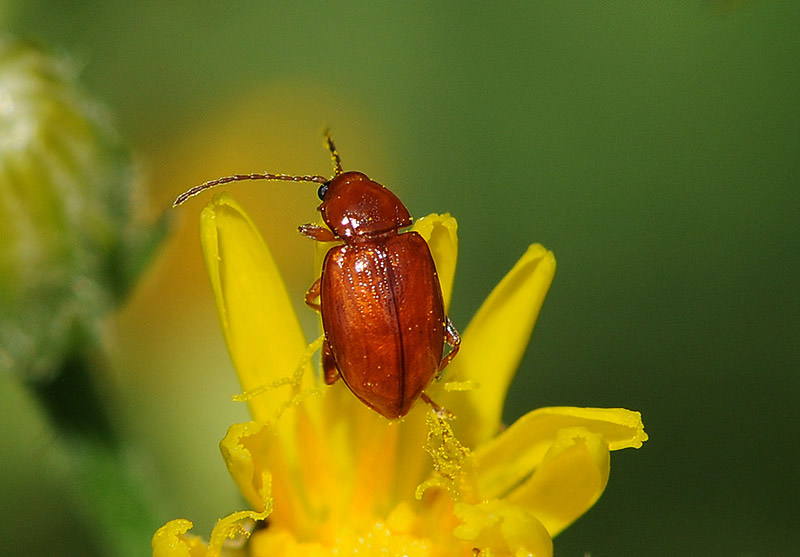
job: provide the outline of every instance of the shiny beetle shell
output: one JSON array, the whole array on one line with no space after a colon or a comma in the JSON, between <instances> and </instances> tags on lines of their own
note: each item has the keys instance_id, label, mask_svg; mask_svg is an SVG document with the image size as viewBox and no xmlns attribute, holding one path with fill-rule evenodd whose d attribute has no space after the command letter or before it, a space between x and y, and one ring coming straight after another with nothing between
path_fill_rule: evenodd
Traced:
<instances>
[{"instance_id":1,"label":"shiny beetle shell","mask_svg":"<svg viewBox=\"0 0 800 557\"><path fill-rule=\"evenodd\" d=\"M457 335L445 315L441 289L433 259L427 244L419 234L412 231L400 233L399 229L412 223L406 207L391 191L359 172L346 172L335 177L320 189L322 200L319 210L336 239L342 240L343 244L330 249L324 259L321 277L309 290L307 302L321 311L325 340L323 348L323 370L329 383L341 377L352 392L369 407L390 419L404 416L436 375L456 353L458 346ZM301 231L314 239L326 240L326 229L307 224ZM454 348L443 359L445 340ZM320 299L318 306L313 301L318 294Z\"/></svg>"}]
</instances>

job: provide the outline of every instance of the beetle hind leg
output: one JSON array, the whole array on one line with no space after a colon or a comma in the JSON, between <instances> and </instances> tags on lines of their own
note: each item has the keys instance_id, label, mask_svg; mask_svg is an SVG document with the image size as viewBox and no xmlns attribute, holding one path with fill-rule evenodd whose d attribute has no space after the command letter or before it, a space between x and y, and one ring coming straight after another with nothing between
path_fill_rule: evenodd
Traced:
<instances>
[{"instance_id":1,"label":"beetle hind leg","mask_svg":"<svg viewBox=\"0 0 800 557\"><path fill-rule=\"evenodd\" d=\"M322 349L322 367L324 380L326 385L331 385L337 381L340 377L340 373L336 364L328 341L325 339Z\"/></svg>"},{"instance_id":2,"label":"beetle hind leg","mask_svg":"<svg viewBox=\"0 0 800 557\"><path fill-rule=\"evenodd\" d=\"M420 399L430 406L433 411L442 419L451 420L455 419L455 414L449 410L439 405L434 401L423 391L420 395Z\"/></svg>"}]
</instances>

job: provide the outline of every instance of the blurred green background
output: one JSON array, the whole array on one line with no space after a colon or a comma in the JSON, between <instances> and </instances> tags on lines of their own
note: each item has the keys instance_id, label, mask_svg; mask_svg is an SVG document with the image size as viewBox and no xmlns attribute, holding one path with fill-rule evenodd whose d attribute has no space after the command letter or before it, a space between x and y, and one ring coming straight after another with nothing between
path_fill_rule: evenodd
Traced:
<instances>
[{"instance_id":1,"label":"blurred green background","mask_svg":"<svg viewBox=\"0 0 800 557\"><path fill-rule=\"evenodd\" d=\"M555 251L559 270L505 409L508 422L538 405L620 406L641 411L651 440L640 450L613 454L610 486L594 508L555 540L556 555L795 555L800 521L800 474L797 470L800 390L800 3L779 1L557 2L466 4L462 2L235 2L5 2L0 9L4 29L70 55L81 67L85 88L112 109L152 193L154 214L190 185L224 174L255 171L329 174L329 160L321 145L321 128L331 126L346 168L362 170L396 191L416 216L449 210L459 220L460 256L451 315L462 331L485 296L532 241ZM230 423L246 418L245 408L229 401L238 388L219 332L196 233L201 201L194 200L173 214L175 231L121 313L109 319L108 343L114 362L118 417L158 495L152 503L162 521L182 516L194 520L196 533L207 535L217 518L241 507L216 445ZM73 511L72 494L50 459L51 433L20 387L4 376L0 393L0 555L62 554L86 556L102 552ZM301 307L302 294L313 279L309 243L297 237L294 226L314 218L314 189L253 183L236 186L236 197L251 210L273 248L309 329L315 317Z\"/></svg>"}]
</instances>

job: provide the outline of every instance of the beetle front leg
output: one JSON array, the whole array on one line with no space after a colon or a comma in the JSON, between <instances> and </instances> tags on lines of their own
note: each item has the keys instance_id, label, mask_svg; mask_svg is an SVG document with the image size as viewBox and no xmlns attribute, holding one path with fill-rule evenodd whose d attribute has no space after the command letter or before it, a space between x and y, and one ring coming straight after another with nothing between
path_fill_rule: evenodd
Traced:
<instances>
[{"instance_id":1,"label":"beetle front leg","mask_svg":"<svg viewBox=\"0 0 800 557\"><path fill-rule=\"evenodd\" d=\"M302 235L320 242L332 242L337 240L336 236L327 228L314 224L305 224L298 227L298 230Z\"/></svg>"},{"instance_id":2,"label":"beetle front leg","mask_svg":"<svg viewBox=\"0 0 800 557\"><path fill-rule=\"evenodd\" d=\"M436 379L438 380L443 370L456 355L460 348L461 338L449 317L446 317L444 330L445 334L445 340L451 347L450 352L441 359L437 372Z\"/></svg>"},{"instance_id":3,"label":"beetle front leg","mask_svg":"<svg viewBox=\"0 0 800 557\"><path fill-rule=\"evenodd\" d=\"M321 289L321 277L314 282L308 290L306 294L304 299L307 306L314 310L319 312L321 310L321 306L320 302L314 300L320 299Z\"/></svg>"}]
</instances>

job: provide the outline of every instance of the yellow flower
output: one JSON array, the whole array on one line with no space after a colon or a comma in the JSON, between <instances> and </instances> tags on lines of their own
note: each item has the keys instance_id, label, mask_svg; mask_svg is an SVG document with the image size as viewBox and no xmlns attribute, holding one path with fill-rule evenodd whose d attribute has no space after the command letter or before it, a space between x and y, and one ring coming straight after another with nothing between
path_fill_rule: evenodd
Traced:
<instances>
[{"instance_id":1,"label":"yellow flower","mask_svg":"<svg viewBox=\"0 0 800 557\"><path fill-rule=\"evenodd\" d=\"M504 430L500 417L506 392L524 350L555 271L554 254L534 243L495 289L464 332L461 352L445 371L443 379L425 392L457 416L452 425L418 402L405 418L390 422L358 401L340 381L327 388L308 362L320 339L308 346L269 251L247 214L226 194L221 194L202 212L200 232L223 331L254 421L232 425L220 446L225 462L252 509L220 519L207 544L187 531L193 526L188 520L172 520L156 532L152 541L154 555L211 556L226 554L294 556L365 555L449 556L552 555L552 538L586 511L600 497L609 477L609 450L640 446L647 439L639 413L626 410L563 407L535 409ZM450 299L457 252L456 221L448 215L430 215L413 225L427 240L436 261L446 303Z\"/></svg>"}]
</instances>

